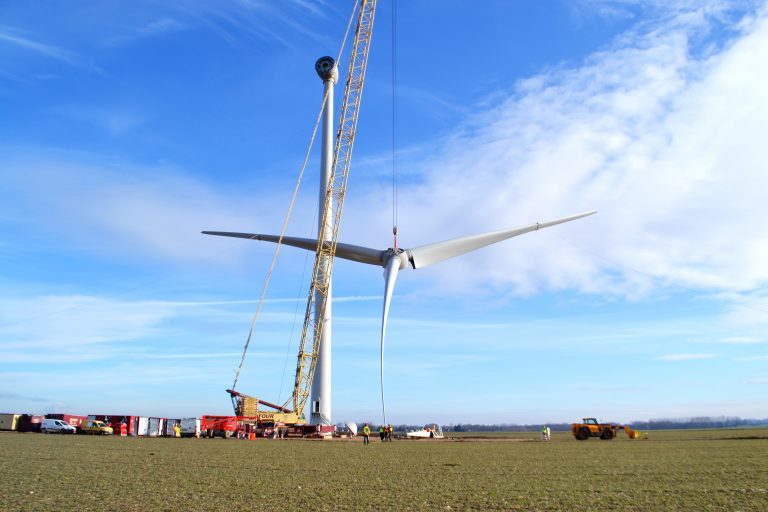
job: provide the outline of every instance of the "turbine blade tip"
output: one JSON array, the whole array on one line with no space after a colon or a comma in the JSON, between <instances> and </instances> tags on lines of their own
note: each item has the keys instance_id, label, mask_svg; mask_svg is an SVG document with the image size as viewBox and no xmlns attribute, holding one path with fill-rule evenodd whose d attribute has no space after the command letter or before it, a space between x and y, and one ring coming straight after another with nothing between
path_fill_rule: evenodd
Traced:
<instances>
[{"instance_id":1,"label":"turbine blade tip","mask_svg":"<svg viewBox=\"0 0 768 512\"><path fill-rule=\"evenodd\" d=\"M569 217L573 219L581 218L593 215L599 212L597 211L599 210L590 210L592 211L587 211L573 215L573 216Z\"/></svg>"}]
</instances>

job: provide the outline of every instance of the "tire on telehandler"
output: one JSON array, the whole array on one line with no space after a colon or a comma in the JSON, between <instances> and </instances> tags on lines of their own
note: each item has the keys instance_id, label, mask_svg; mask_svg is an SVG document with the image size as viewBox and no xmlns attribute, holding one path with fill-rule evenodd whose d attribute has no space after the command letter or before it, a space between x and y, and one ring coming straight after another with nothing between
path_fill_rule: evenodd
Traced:
<instances>
[{"instance_id":1,"label":"tire on telehandler","mask_svg":"<svg viewBox=\"0 0 768 512\"><path fill-rule=\"evenodd\" d=\"M615 432L610 428L606 428L601 432L600 439L603 440L612 440L615 436Z\"/></svg>"},{"instance_id":2,"label":"tire on telehandler","mask_svg":"<svg viewBox=\"0 0 768 512\"><path fill-rule=\"evenodd\" d=\"M576 439L581 441L586 440L588 440L590 436L590 432L588 428L584 426L578 429L575 435Z\"/></svg>"}]
</instances>

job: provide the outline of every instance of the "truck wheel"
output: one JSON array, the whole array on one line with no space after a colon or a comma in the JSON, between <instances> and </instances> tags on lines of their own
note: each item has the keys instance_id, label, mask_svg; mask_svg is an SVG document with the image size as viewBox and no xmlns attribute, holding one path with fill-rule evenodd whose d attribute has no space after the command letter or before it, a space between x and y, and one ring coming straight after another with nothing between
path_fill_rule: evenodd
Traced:
<instances>
[{"instance_id":1,"label":"truck wheel","mask_svg":"<svg viewBox=\"0 0 768 512\"><path fill-rule=\"evenodd\" d=\"M615 436L614 431L611 429L605 429L601 434L600 439L605 440L612 440Z\"/></svg>"},{"instance_id":2,"label":"truck wheel","mask_svg":"<svg viewBox=\"0 0 768 512\"><path fill-rule=\"evenodd\" d=\"M588 428L586 427L580 427L577 432L576 437L576 439L581 441L586 440L590 437L590 432Z\"/></svg>"},{"instance_id":3,"label":"truck wheel","mask_svg":"<svg viewBox=\"0 0 768 512\"><path fill-rule=\"evenodd\" d=\"M225 431L224 432L224 438L227 439L231 438L233 433L231 431L227 430Z\"/></svg>"}]
</instances>

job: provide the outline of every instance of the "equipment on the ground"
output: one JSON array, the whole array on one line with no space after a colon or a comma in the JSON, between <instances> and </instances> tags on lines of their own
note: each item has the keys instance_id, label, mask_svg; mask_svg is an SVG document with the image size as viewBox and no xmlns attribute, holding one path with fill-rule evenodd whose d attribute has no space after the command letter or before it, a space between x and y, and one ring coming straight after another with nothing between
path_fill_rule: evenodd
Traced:
<instances>
[{"instance_id":1,"label":"equipment on the ground","mask_svg":"<svg viewBox=\"0 0 768 512\"><path fill-rule=\"evenodd\" d=\"M407 439L443 439L444 437L442 427L435 424L431 424L433 425L428 425L423 428L418 430L409 431L405 434Z\"/></svg>"},{"instance_id":2,"label":"equipment on the ground","mask_svg":"<svg viewBox=\"0 0 768 512\"><path fill-rule=\"evenodd\" d=\"M630 439L638 439L640 434L638 430L633 430L630 426L611 423L600 423L596 418L584 418L582 423L574 423L571 427L572 433L576 439L582 441L587 440L591 437L598 437L602 440L611 440L616 437L617 430L624 430Z\"/></svg>"},{"instance_id":3,"label":"equipment on the ground","mask_svg":"<svg viewBox=\"0 0 768 512\"><path fill-rule=\"evenodd\" d=\"M268 402L255 397L249 396L231 389L228 389L235 411L237 417L257 418L262 423L275 424L279 423L292 424L304 424L305 420L285 407ZM259 405L263 405L275 410L273 411L259 411Z\"/></svg>"}]
</instances>

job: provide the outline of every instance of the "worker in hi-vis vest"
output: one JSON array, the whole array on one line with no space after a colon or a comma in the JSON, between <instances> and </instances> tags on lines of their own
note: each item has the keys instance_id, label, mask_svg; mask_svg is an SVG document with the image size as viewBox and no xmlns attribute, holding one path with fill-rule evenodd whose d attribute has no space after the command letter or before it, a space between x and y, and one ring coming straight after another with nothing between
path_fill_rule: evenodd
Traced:
<instances>
[{"instance_id":1,"label":"worker in hi-vis vest","mask_svg":"<svg viewBox=\"0 0 768 512\"><path fill-rule=\"evenodd\" d=\"M363 428L364 445L365 444L369 444L370 427L366 422Z\"/></svg>"}]
</instances>

